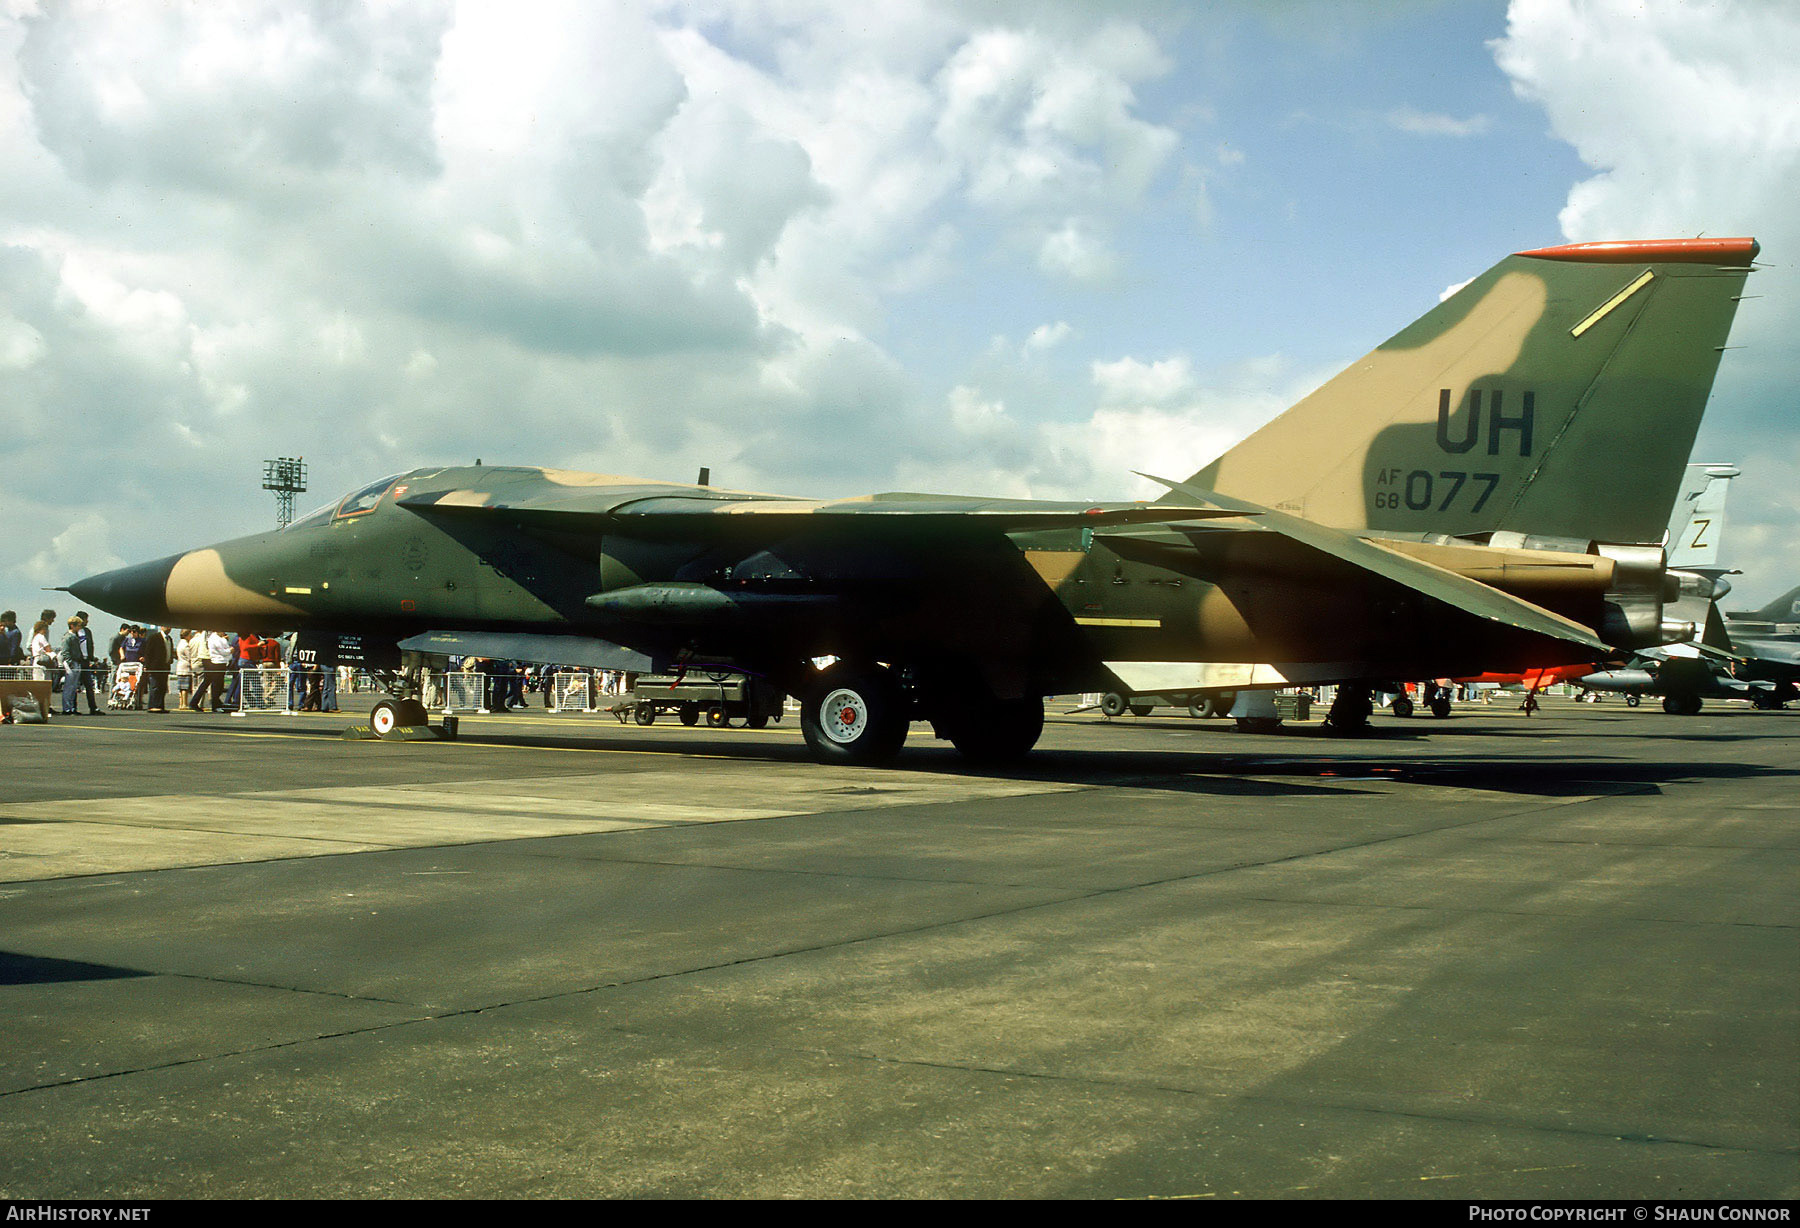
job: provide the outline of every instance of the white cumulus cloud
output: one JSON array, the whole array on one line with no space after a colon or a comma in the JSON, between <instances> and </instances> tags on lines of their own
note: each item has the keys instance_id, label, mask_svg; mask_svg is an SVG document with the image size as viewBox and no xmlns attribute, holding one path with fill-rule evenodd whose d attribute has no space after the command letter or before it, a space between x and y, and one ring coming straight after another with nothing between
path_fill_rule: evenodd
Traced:
<instances>
[{"instance_id":1,"label":"white cumulus cloud","mask_svg":"<svg viewBox=\"0 0 1800 1228\"><path fill-rule=\"evenodd\" d=\"M1759 238L1769 265L1753 276L1733 329L1733 351L1725 353L1698 448L1712 457L1740 462L1745 474L1733 487L1733 523L1746 594L1775 596L1800 575L1800 542L1792 529L1800 513L1800 453L1791 448L1792 389L1800 384L1800 227L1800 7L1752 0L1693 0L1678 4L1647 4L1625 0L1512 0L1505 36L1494 43L1495 57L1520 96L1542 105L1555 135L1568 142L1594 173L1573 186L1559 220L1568 240L1749 235Z\"/></svg>"}]
</instances>

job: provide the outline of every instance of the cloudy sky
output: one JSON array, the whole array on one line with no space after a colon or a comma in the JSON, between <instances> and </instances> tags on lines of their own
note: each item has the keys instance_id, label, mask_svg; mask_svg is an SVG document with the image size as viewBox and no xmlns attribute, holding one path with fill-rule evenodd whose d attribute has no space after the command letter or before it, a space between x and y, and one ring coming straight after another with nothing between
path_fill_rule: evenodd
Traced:
<instances>
[{"instance_id":1,"label":"cloudy sky","mask_svg":"<svg viewBox=\"0 0 1800 1228\"><path fill-rule=\"evenodd\" d=\"M0 0L0 602L31 618L56 583L274 524L260 461L304 455L313 479L301 511L397 469L485 458L688 481L705 464L718 484L824 496L895 488L1080 498L1148 495L1131 469L1189 473L1508 252L1569 240L1755 234L1772 267L1752 278L1695 458L1740 462L1730 545L1741 597L1761 603L1800 577L1800 6L1768 0L1411 0L1371 6L1297 0L1207 4L974 0L875 5L836 0L270 1Z\"/></svg>"}]
</instances>

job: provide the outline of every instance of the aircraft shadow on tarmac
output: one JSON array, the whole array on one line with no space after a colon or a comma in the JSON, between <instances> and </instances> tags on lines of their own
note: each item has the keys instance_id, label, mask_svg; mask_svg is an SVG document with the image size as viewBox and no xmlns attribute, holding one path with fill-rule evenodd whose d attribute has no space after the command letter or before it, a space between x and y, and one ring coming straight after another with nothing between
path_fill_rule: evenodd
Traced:
<instances>
[{"instance_id":1,"label":"aircraft shadow on tarmac","mask_svg":"<svg viewBox=\"0 0 1800 1228\"><path fill-rule=\"evenodd\" d=\"M1692 731L1675 725L1690 718L1664 718L1659 714L1581 714L1576 717L1551 716L1532 721L1509 721L1503 725L1480 719L1486 714L1479 712L1440 718L1387 719L1379 714L1366 731L1348 743L1319 724L1288 725L1277 731L1256 736L1311 744L1348 745L1379 743L1410 744L1469 738L1535 740L1562 735L1598 738L1619 736L1648 737L1669 741L1728 742L1765 740L1772 735L1766 725L1749 732ZM1228 737L1241 736L1230 725L1179 719L1158 720L1153 717L1109 722L1101 728L1120 730L1138 729ZM1646 719L1660 722L1654 729L1644 725Z\"/></svg>"},{"instance_id":2,"label":"aircraft shadow on tarmac","mask_svg":"<svg viewBox=\"0 0 1800 1228\"><path fill-rule=\"evenodd\" d=\"M91 981L148 977L156 974L144 970L0 951L0 986Z\"/></svg>"},{"instance_id":3,"label":"aircraft shadow on tarmac","mask_svg":"<svg viewBox=\"0 0 1800 1228\"><path fill-rule=\"evenodd\" d=\"M1800 770L1751 764L1621 757L1587 752L1508 756L1426 756L1407 744L1394 756L1380 754L1379 746L1401 740L1381 736L1345 741L1325 736L1286 739L1264 735L1256 748L1151 750L1104 748L1088 750L1042 747L1017 764L1001 767L973 766L948 745L921 739L890 766L865 769L876 776L912 770L973 777L1043 781L1060 784L1142 788L1174 792L1259 796L1357 792L1346 784L1378 781L1550 797L1633 791L1656 792L1664 783L1775 776L1800 778ZM623 751L811 767L812 762L800 743L738 740L727 730L708 740L638 731ZM497 733L461 737L461 745L562 750L597 744L593 737ZM1423 733L1402 739L1409 744L1422 739ZM1710 735L1676 735L1701 741Z\"/></svg>"},{"instance_id":4,"label":"aircraft shadow on tarmac","mask_svg":"<svg viewBox=\"0 0 1800 1228\"><path fill-rule=\"evenodd\" d=\"M1012 773L981 773L1072 784L1116 785L1194 792L1349 792L1348 783L1381 782L1479 790L1537 797L1561 797L1620 792L1659 792L1663 783L1776 776L1800 777L1800 769L1698 761L1681 762L1620 759L1600 756L1458 757L1393 759L1371 755L1221 754L1198 752L1050 751L1037 751L1027 769ZM921 761L917 766L953 770Z\"/></svg>"}]
</instances>

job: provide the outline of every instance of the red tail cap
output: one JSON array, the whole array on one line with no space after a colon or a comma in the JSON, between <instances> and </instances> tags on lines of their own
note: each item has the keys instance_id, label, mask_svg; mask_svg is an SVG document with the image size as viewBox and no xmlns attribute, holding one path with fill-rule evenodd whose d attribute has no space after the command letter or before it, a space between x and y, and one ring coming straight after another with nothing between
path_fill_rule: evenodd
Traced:
<instances>
[{"instance_id":1,"label":"red tail cap","mask_svg":"<svg viewBox=\"0 0 1800 1228\"><path fill-rule=\"evenodd\" d=\"M1749 237L1617 241L1570 244L1520 252L1516 255L1545 259L1615 264L1660 263L1706 263L1749 264L1761 250L1757 241Z\"/></svg>"}]
</instances>

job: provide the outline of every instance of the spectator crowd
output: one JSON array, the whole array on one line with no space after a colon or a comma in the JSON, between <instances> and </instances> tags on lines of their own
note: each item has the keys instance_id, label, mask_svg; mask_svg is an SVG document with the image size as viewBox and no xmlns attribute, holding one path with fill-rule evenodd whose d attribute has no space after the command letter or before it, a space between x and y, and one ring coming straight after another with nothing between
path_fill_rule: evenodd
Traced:
<instances>
[{"instance_id":1,"label":"spectator crowd","mask_svg":"<svg viewBox=\"0 0 1800 1228\"><path fill-rule=\"evenodd\" d=\"M0 667L60 687L62 715L80 715L83 700L88 715L101 715L107 707L165 713L171 698L181 710L223 712L239 708L247 693L261 706L268 706L280 693L280 671L290 656L281 638L254 634L121 624L102 653L98 648L87 611L78 611L59 626L55 609L44 609L27 638L19 628L15 611L0 612ZM299 709L337 711L334 671L295 662L290 672L290 706Z\"/></svg>"},{"instance_id":2,"label":"spectator crowd","mask_svg":"<svg viewBox=\"0 0 1800 1228\"><path fill-rule=\"evenodd\" d=\"M108 708L168 713L171 700L182 711L223 713L248 707L337 712L339 688L351 685L311 650L294 651L290 637L122 624L101 652L85 611L78 611L59 626L55 609L44 609L26 637L11 610L0 615L0 677L28 676L60 689L62 715L81 715L84 700L87 714L100 716ZM583 695L590 697L628 692L632 677L616 671L567 671L560 667L469 656L415 660L405 671L428 707L439 706L452 679L460 676L462 699L495 713L529 706L528 693L539 693L546 708L554 706L557 673L579 673Z\"/></svg>"}]
</instances>

